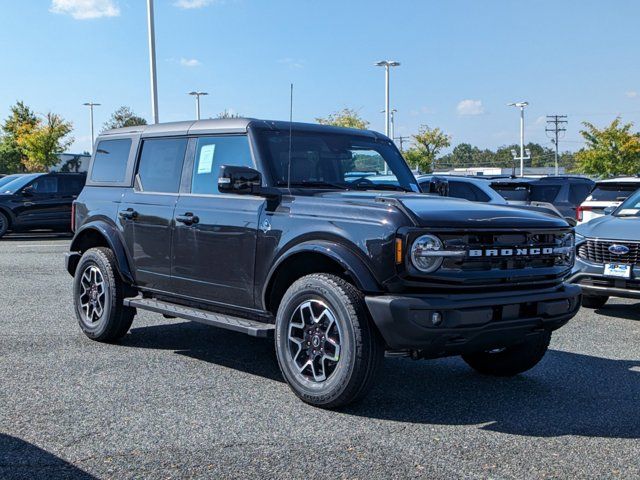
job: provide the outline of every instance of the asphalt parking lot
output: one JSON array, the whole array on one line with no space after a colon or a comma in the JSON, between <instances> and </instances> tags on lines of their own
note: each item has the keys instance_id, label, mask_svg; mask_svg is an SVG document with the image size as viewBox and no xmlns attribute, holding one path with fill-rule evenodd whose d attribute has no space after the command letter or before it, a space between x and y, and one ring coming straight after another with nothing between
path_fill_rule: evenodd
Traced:
<instances>
[{"instance_id":1,"label":"asphalt parking lot","mask_svg":"<svg viewBox=\"0 0 640 480\"><path fill-rule=\"evenodd\" d=\"M52 236L28 237L10 236L0 242L0 478L351 478L640 478L640 304L616 299L599 311L584 310L553 338L551 351L537 368L512 380L480 377L457 358L417 362L407 359L387 359L380 383L364 402L336 413L314 409L298 401L280 377L271 342L143 312L138 315L129 334L118 346L93 343L81 334L72 311L71 279L64 270L62 256L70 239Z\"/></svg>"}]
</instances>

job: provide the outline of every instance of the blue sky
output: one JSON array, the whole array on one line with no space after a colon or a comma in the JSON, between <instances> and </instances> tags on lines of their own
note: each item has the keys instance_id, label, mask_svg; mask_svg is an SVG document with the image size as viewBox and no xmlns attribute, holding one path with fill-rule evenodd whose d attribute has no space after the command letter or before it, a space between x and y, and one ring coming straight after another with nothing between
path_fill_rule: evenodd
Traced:
<instances>
[{"instance_id":1,"label":"blue sky","mask_svg":"<svg viewBox=\"0 0 640 480\"><path fill-rule=\"evenodd\" d=\"M528 100L526 140L549 143L544 132L545 114L569 114L569 126L562 149L580 148L579 123L585 120L601 125L609 122L618 114L640 126L640 30L637 26L640 2L633 0L590 1L409 0L155 0L160 121L184 120L194 118L194 101L185 93L196 88L211 93L202 100L203 117L213 116L227 108L250 117L288 119L289 83L295 83L294 119L306 122L345 107L356 108L375 130L384 130L384 79L382 69L372 66L379 59L395 59L403 64L392 72L392 106L398 110L395 134L411 135L423 124L440 127L453 136L453 143L467 142L489 148L518 141L518 112L505 104L515 100ZM95 110L97 127L121 104L150 119L147 36L145 0L0 0L0 48L3 53L0 80L0 117L6 117L10 105L20 98L38 112L55 111L74 123L76 141L71 150L81 151L89 148L88 110L81 103L90 100L103 104Z\"/></svg>"}]
</instances>

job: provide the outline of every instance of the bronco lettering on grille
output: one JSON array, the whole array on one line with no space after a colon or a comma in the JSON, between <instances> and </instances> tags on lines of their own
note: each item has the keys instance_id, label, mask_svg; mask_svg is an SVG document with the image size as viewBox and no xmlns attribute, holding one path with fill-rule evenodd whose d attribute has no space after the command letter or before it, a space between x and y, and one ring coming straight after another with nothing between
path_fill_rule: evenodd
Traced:
<instances>
[{"instance_id":1,"label":"bronco lettering on grille","mask_svg":"<svg viewBox=\"0 0 640 480\"><path fill-rule=\"evenodd\" d=\"M537 247L535 248L513 248L491 249L475 249L469 250L469 257L501 257L524 256L554 255L554 247Z\"/></svg>"}]
</instances>

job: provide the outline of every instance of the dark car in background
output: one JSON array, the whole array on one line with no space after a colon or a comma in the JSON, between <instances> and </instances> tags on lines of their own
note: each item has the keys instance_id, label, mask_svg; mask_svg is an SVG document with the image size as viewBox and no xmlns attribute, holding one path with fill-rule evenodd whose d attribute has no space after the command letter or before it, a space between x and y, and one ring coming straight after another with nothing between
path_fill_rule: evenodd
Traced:
<instances>
[{"instance_id":1,"label":"dark car in background","mask_svg":"<svg viewBox=\"0 0 640 480\"><path fill-rule=\"evenodd\" d=\"M521 203L541 202L552 204L570 224L576 225L576 209L587 197L596 183L587 178L574 176L548 176L550 177L532 178L527 177L498 179L491 181L491 187L512 204Z\"/></svg>"},{"instance_id":2,"label":"dark car in background","mask_svg":"<svg viewBox=\"0 0 640 480\"><path fill-rule=\"evenodd\" d=\"M37 230L71 231L71 220L72 202L78 196L85 184L86 174L68 173L34 173L17 175L7 182L3 182L7 177L0 179L0 238L8 232L21 232Z\"/></svg>"},{"instance_id":3,"label":"dark car in background","mask_svg":"<svg viewBox=\"0 0 640 480\"><path fill-rule=\"evenodd\" d=\"M604 306L610 296L640 299L640 191L637 191L623 203L612 213L576 226L576 261L571 281L581 286L583 291L583 307L598 308Z\"/></svg>"}]
</instances>

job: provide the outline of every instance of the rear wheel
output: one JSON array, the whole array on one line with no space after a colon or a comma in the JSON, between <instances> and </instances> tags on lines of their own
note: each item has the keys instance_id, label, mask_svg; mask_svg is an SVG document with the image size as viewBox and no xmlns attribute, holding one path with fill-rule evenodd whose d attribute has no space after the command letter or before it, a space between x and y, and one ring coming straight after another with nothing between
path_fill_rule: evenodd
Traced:
<instances>
[{"instance_id":1,"label":"rear wheel","mask_svg":"<svg viewBox=\"0 0 640 480\"><path fill-rule=\"evenodd\" d=\"M124 336L129 329L136 313L135 309L123 306L123 301L127 287L118 276L116 260L112 251L103 247L88 249L81 258L77 267L74 280L74 299L76 316L80 326L85 335L94 340L104 342L112 342Z\"/></svg>"},{"instance_id":2,"label":"rear wheel","mask_svg":"<svg viewBox=\"0 0 640 480\"><path fill-rule=\"evenodd\" d=\"M9 227L9 220L7 216L4 213L0 212L0 238L4 236L7 232Z\"/></svg>"},{"instance_id":3,"label":"rear wheel","mask_svg":"<svg viewBox=\"0 0 640 480\"><path fill-rule=\"evenodd\" d=\"M463 355L462 357L467 364L480 373L488 375L508 377L522 373L534 367L544 356L547 350L551 337L551 332L545 332L539 335L519 344L499 349L492 350Z\"/></svg>"},{"instance_id":4,"label":"rear wheel","mask_svg":"<svg viewBox=\"0 0 640 480\"><path fill-rule=\"evenodd\" d=\"M325 274L312 274L299 279L285 293L277 313L275 338L278 361L283 375L295 394L305 402L323 408L335 408L358 400L366 394L373 384L381 366L384 354L384 346L382 340L370 319L361 293L352 285L337 276Z\"/></svg>"},{"instance_id":5,"label":"rear wheel","mask_svg":"<svg viewBox=\"0 0 640 480\"><path fill-rule=\"evenodd\" d=\"M589 308L595 309L603 307L607 302L609 298L608 296L583 295L582 300L582 306Z\"/></svg>"}]
</instances>

